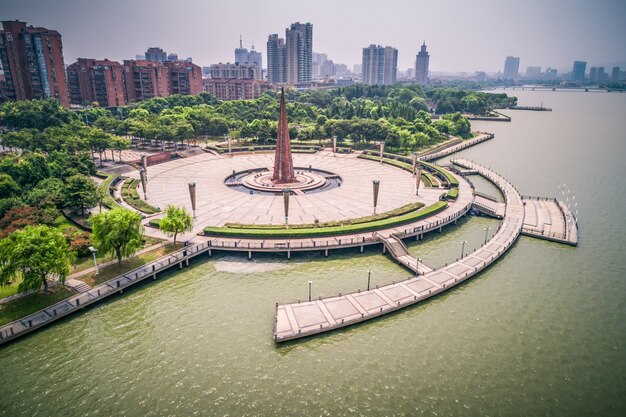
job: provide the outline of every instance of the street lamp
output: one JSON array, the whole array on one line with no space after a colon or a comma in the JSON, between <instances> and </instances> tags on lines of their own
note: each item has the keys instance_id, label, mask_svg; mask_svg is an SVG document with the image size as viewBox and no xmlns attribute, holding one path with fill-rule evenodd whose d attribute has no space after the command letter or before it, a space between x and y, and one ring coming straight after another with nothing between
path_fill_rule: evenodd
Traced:
<instances>
[{"instance_id":1,"label":"street lamp","mask_svg":"<svg viewBox=\"0 0 626 417\"><path fill-rule=\"evenodd\" d=\"M289 188L285 188L282 190L284 206L285 221L285 225L289 226L288 225L289 207L289 199L291 191Z\"/></svg>"},{"instance_id":2,"label":"street lamp","mask_svg":"<svg viewBox=\"0 0 626 417\"><path fill-rule=\"evenodd\" d=\"M417 261L416 276L419 276L419 265L422 261L422 259L420 258L418 258Z\"/></svg>"},{"instance_id":3,"label":"street lamp","mask_svg":"<svg viewBox=\"0 0 626 417\"><path fill-rule=\"evenodd\" d=\"M311 293L312 281L308 281L309 293L309 303L311 300Z\"/></svg>"},{"instance_id":4,"label":"street lamp","mask_svg":"<svg viewBox=\"0 0 626 417\"><path fill-rule=\"evenodd\" d=\"M189 182L188 185L191 203L192 207L193 215L194 219L196 216L196 183L194 182Z\"/></svg>"},{"instance_id":5,"label":"street lamp","mask_svg":"<svg viewBox=\"0 0 626 417\"><path fill-rule=\"evenodd\" d=\"M491 227L486 227L485 229L484 227L485 233L485 237L484 244L486 244L488 239L487 240L488 236L488 231L491 230Z\"/></svg>"},{"instance_id":6,"label":"street lamp","mask_svg":"<svg viewBox=\"0 0 626 417\"><path fill-rule=\"evenodd\" d=\"M142 167L139 171L143 191L144 195L144 200L147 200L147 177L146 170L143 168Z\"/></svg>"},{"instance_id":7,"label":"street lamp","mask_svg":"<svg viewBox=\"0 0 626 417\"><path fill-rule=\"evenodd\" d=\"M89 248L93 256L94 262L96 276L99 272L99 271L96 259L96 254L97 250L95 247L91 246Z\"/></svg>"},{"instance_id":8,"label":"street lamp","mask_svg":"<svg viewBox=\"0 0 626 417\"><path fill-rule=\"evenodd\" d=\"M464 252L465 244L468 242L466 241L462 241L462 246L461 259L465 258L464 257Z\"/></svg>"},{"instance_id":9,"label":"street lamp","mask_svg":"<svg viewBox=\"0 0 626 417\"><path fill-rule=\"evenodd\" d=\"M378 199L380 184L380 180L373 180L373 200L374 214L376 214L376 210Z\"/></svg>"},{"instance_id":10,"label":"street lamp","mask_svg":"<svg viewBox=\"0 0 626 417\"><path fill-rule=\"evenodd\" d=\"M367 291L371 290L370 289L370 285L371 275L372 271L370 270L368 270L368 276Z\"/></svg>"}]
</instances>

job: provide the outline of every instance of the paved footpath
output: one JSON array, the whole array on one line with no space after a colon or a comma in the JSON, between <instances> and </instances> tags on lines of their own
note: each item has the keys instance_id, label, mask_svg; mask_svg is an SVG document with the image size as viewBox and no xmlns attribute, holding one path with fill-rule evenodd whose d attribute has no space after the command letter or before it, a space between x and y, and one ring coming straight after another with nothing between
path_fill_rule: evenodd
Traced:
<instances>
[{"instance_id":1,"label":"paved footpath","mask_svg":"<svg viewBox=\"0 0 626 417\"><path fill-rule=\"evenodd\" d=\"M515 242L521 231L524 220L524 208L521 196L514 187L501 176L487 168L468 160L461 159L452 162L467 169L478 171L481 175L495 184L503 193L506 203L504 219L497 232L485 245L461 259L442 268L399 282L362 291L304 302L276 305L274 336L275 342L280 342L325 332L371 319L417 303L451 288L472 277L498 259Z\"/></svg>"},{"instance_id":2,"label":"paved footpath","mask_svg":"<svg viewBox=\"0 0 626 417\"><path fill-rule=\"evenodd\" d=\"M427 153L419 158L424 161L429 161L447 156L464 149L494 138L494 135L490 133L482 133L475 137L471 139L465 140L458 144L433 153Z\"/></svg>"}]
</instances>

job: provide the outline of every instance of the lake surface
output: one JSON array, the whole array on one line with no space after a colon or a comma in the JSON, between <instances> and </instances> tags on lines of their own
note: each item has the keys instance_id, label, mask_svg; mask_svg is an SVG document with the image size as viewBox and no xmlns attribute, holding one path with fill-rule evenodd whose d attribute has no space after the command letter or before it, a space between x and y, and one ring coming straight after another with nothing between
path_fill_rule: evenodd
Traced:
<instances>
[{"instance_id":1,"label":"lake surface","mask_svg":"<svg viewBox=\"0 0 626 417\"><path fill-rule=\"evenodd\" d=\"M313 280L313 297L350 291L367 286L367 270L372 270L372 284L404 279L409 273L376 250L335 252L325 259L322 254L295 255L292 259L259 254L249 265L244 255L220 255L197 261L181 272L173 272L0 349L0 415L5 416L345 416L488 415L527 416L626 416L626 186L623 179L626 150L626 94L507 91L518 96L520 105L546 105L552 112L509 111L513 122L475 122L473 128L496 133L495 139L456 154L486 164L509 179L524 195L561 196L556 185L565 184L579 213L580 243L577 249L523 236L499 262L471 281L432 300L384 318L322 336L276 347L272 341L274 303L307 298L307 281ZM469 249L481 244L486 227L498 227L495 220L469 216L455 227L410 244L410 251L436 267L460 255L461 241L466 240Z\"/></svg>"}]
</instances>

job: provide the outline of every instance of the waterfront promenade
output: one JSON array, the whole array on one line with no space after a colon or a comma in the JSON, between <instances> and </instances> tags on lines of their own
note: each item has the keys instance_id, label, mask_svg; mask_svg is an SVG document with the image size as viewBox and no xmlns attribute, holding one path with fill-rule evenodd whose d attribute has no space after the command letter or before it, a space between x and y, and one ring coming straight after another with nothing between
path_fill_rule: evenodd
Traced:
<instances>
[{"instance_id":1,"label":"waterfront promenade","mask_svg":"<svg viewBox=\"0 0 626 417\"><path fill-rule=\"evenodd\" d=\"M282 342L325 332L375 318L420 302L457 285L472 277L493 263L509 249L521 232L524 219L524 207L522 199L515 187L499 175L487 168L471 161L460 159L452 162L466 169L476 171L497 186L505 197L506 207L502 224L489 241L478 249L462 258L439 269L424 273L400 282L385 285L336 296L276 305L274 333L274 342Z\"/></svg>"},{"instance_id":2,"label":"waterfront promenade","mask_svg":"<svg viewBox=\"0 0 626 417\"><path fill-rule=\"evenodd\" d=\"M431 153L427 153L420 156L420 160L425 161L429 161L441 158L450 155L467 148L478 144L483 142L494 138L494 135L490 133L480 133L479 135L473 138L465 140L457 144L441 150Z\"/></svg>"},{"instance_id":3,"label":"waterfront promenade","mask_svg":"<svg viewBox=\"0 0 626 417\"><path fill-rule=\"evenodd\" d=\"M32 314L0 327L0 345L52 323L64 317L81 310L112 295L123 292L126 288L150 278L156 279L158 274L174 267L183 268L192 258L205 253L210 256L213 250L245 252L251 258L254 252L286 253L289 259L292 252L309 251L324 251L327 256L332 249L360 248L362 252L365 245L384 245L383 240L394 235L422 238L424 234L433 231L441 231L444 226L455 223L471 209L474 198L473 188L470 183L459 176L459 196L442 211L422 220L396 227L366 233L303 239L258 239L212 238L198 235L189 240L188 246L142 267L138 268ZM421 263L420 271L431 270Z\"/></svg>"}]
</instances>

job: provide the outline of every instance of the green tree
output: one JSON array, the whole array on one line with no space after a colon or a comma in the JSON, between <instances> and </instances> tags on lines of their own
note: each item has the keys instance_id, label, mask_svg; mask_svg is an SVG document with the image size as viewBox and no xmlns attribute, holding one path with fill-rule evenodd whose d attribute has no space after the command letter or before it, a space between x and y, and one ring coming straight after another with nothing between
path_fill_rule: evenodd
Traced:
<instances>
[{"instance_id":1,"label":"green tree","mask_svg":"<svg viewBox=\"0 0 626 417\"><path fill-rule=\"evenodd\" d=\"M20 192L20 187L13 179L10 175L4 173L0 173L0 199L8 198L14 196L18 195Z\"/></svg>"},{"instance_id":2,"label":"green tree","mask_svg":"<svg viewBox=\"0 0 626 417\"><path fill-rule=\"evenodd\" d=\"M78 174L68 178L66 188L66 198L65 202L67 206L75 208L80 208L83 216L85 215L85 209L91 207L95 206L98 202L97 188L92 179L82 174Z\"/></svg>"},{"instance_id":3,"label":"green tree","mask_svg":"<svg viewBox=\"0 0 626 417\"><path fill-rule=\"evenodd\" d=\"M177 207L172 205L168 205L164 216L161 220L159 226L160 230L164 232L166 235L174 237L174 243L176 243L177 235L180 233L189 232L192 230L193 220L191 216L184 207Z\"/></svg>"},{"instance_id":4,"label":"green tree","mask_svg":"<svg viewBox=\"0 0 626 417\"><path fill-rule=\"evenodd\" d=\"M121 208L116 208L112 210L92 216L89 221L92 226L92 236L94 244L102 253L113 254L117 259L120 265L123 258L133 254L143 246L143 228L141 224L142 217L137 213Z\"/></svg>"},{"instance_id":5,"label":"green tree","mask_svg":"<svg viewBox=\"0 0 626 417\"><path fill-rule=\"evenodd\" d=\"M0 285L7 285L18 277L23 278L17 290L21 292L29 290L39 290L43 284L45 292L48 290L47 276L54 274L62 284L70 270L71 264L75 257L62 233L58 230L44 225L38 226L28 226L11 234L0 242Z\"/></svg>"}]
</instances>

